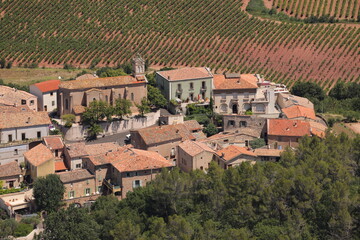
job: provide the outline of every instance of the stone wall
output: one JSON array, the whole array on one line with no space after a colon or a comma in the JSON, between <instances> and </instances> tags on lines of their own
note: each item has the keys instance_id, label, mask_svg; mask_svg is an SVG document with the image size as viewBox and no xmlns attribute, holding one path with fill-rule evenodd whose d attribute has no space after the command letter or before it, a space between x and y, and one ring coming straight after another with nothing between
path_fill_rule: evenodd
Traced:
<instances>
[{"instance_id":1,"label":"stone wall","mask_svg":"<svg viewBox=\"0 0 360 240\"><path fill-rule=\"evenodd\" d=\"M103 129L105 131L101 134L107 136L128 131L132 129L138 129L148 127L157 124L158 120L160 116L160 110L156 111L158 112L153 112L146 114L146 117L133 117L119 121L107 122L103 122L99 124ZM87 135L88 126L78 124L74 124L71 128L60 127L64 135L64 139L70 141L84 140Z\"/></svg>"}]
</instances>

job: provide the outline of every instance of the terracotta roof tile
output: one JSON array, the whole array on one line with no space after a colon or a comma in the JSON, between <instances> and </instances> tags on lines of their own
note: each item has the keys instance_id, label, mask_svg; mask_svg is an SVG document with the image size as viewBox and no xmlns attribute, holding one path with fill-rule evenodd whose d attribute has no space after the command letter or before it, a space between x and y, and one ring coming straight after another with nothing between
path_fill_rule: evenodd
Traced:
<instances>
[{"instance_id":1,"label":"terracotta roof tile","mask_svg":"<svg viewBox=\"0 0 360 240\"><path fill-rule=\"evenodd\" d=\"M102 143L85 145L85 150L89 156L94 155L103 154L109 152L118 150L118 149L122 147L120 146L116 143L112 142L108 142L106 143Z\"/></svg>"},{"instance_id":2,"label":"terracotta roof tile","mask_svg":"<svg viewBox=\"0 0 360 240\"><path fill-rule=\"evenodd\" d=\"M309 122L299 120L281 119L268 119L268 135L281 136L295 136L299 137L307 135L311 136L310 130L310 126Z\"/></svg>"},{"instance_id":3,"label":"terracotta roof tile","mask_svg":"<svg viewBox=\"0 0 360 240\"><path fill-rule=\"evenodd\" d=\"M205 138L205 136L200 130L199 134L198 132L192 132L202 127L194 120L190 120L183 123L172 125L166 125L149 127L141 129L136 130L133 132L138 132L141 137L147 145L165 142L170 141L178 141L193 140L198 139Z\"/></svg>"},{"instance_id":4,"label":"terracotta roof tile","mask_svg":"<svg viewBox=\"0 0 360 240\"><path fill-rule=\"evenodd\" d=\"M206 151L208 152L215 153L212 149L205 144L200 142L187 140L179 144L179 149L180 148L188 154L192 156L195 156L202 152Z\"/></svg>"},{"instance_id":5,"label":"terracotta roof tile","mask_svg":"<svg viewBox=\"0 0 360 240\"><path fill-rule=\"evenodd\" d=\"M60 161L56 161L55 164L55 171L61 171L68 170L68 169L65 165L63 161L62 160Z\"/></svg>"},{"instance_id":6,"label":"terracotta roof tile","mask_svg":"<svg viewBox=\"0 0 360 240\"><path fill-rule=\"evenodd\" d=\"M313 121L308 121L310 125L311 129L311 133L314 135L319 136L317 137L324 138L326 134L326 132L327 126L321 123Z\"/></svg>"},{"instance_id":7,"label":"terracotta roof tile","mask_svg":"<svg viewBox=\"0 0 360 240\"><path fill-rule=\"evenodd\" d=\"M95 74L84 74L76 78L76 80L82 80L89 79L93 79L100 78Z\"/></svg>"},{"instance_id":8,"label":"terracotta roof tile","mask_svg":"<svg viewBox=\"0 0 360 240\"><path fill-rule=\"evenodd\" d=\"M60 177L60 180L64 183L69 183L84 180L88 179L95 178L95 175L91 174L87 169L77 169L79 170L75 170L64 172L55 173Z\"/></svg>"},{"instance_id":9,"label":"terracotta roof tile","mask_svg":"<svg viewBox=\"0 0 360 240\"><path fill-rule=\"evenodd\" d=\"M59 86L60 88L73 89L81 89L94 88L109 87L113 86L124 85L140 83L144 83L144 81L139 81L132 76L119 76L115 77L100 78L92 79L88 79L78 80L66 81L62 82Z\"/></svg>"},{"instance_id":10,"label":"terracotta roof tile","mask_svg":"<svg viewBox=\"0 0 360 240\"><path fill-rule=\"evenodd\" d=\"M290 119L301 117L307 118L311 119L316 120L316 118L315 113L313 108L309 108L298 105L295 105L285 108L282 109L283 113Z\"/></svg>"},{"instance_id":11,"label":"terracotta roof tile","mask_svg":"<svg viewBox=\"0 0 360 240\"><path fill-rule=\"evenodd\" d=\"M86 109L84 108L86 107L79 105L73 106L73 110L72 108L74 114L76 115L84 113Z\"/></svg>"},{"instance_id":12,"label":"terracotta roof tile","mask_svg":"<svg viewBox=\"0 0 360 240\"><path fill-rule=\"evenodd\" d=\"M75 158L79 157L86 156L88 155L85 149L85 144L84 142L80 142L78 143L66 144L66 150L71 158Z\"/></svg>"},{"instance_id":13,"label":"terracotta roof tile","mask_svg":"<svg viewBox=\"0 0 360 240\"><path fill-rule=\"evenodd\" d=\"M39 112L26 111L22 112L16 112L9 114L0 114L0 129L13 128L25 127L42 125L51 124L51 122L47 112Z\"/></svg>"},{"instance_id":14,"label":"terracotta roof tile","mask_svg":"<svg viewBox=\"0 0 360 240\"><path fill-rule=\"evenodd\" d=\"M33 85L37 87L41 92L46 93L44 92L57 91L59 88L59 84L62 82L59 80L48 80L50 81L46 81L34 84Z\"/></svg>"},{"instance_id":15,"label":"terracotta roof tile","mask_svg":"<svg viewBox=\"0 0 360 240\"><path fill-rule=\"evenodd\" d=\"M298 105L309 108L314 108L314 106L312 102L308 99L306 98L293 95L292 95L288 93L279 93L280 96L284 98L283 103L285 107L289 107L294 105Z\"/></svg>"},{"instance_id":16,"label":"terracotta roof tile","mask_svg":"<svg viewBox=\"0 0 360 240\"><path fill-rule=\"evenodd\" d=\"M223 156L223 160L224 159L227 161L231 160L236 157L241 155L245 155L252 156L256 157L256 154L253 152L244 147L240 147L235 145L231 145L218 151L215 153L219 156Z\"/></svg>"},{"instance_id":17,"label":"terracotta roof tile","mask_svg":"<svg viewBox=\"0 0 360 240\"><path fill-rule=\"evenodd\" d=\"M4 105L0 105L0 114L3 113L12 113L28 111L28 112L32 112L32 110L30 110L30 109L27 105L15 106Z\"/></svg>"},{"instance_id":18,"label":"terracotta roof tile","mask_svg":"<svg viewBox=\"0 0 360 240\"><path fill-rule=\"evenodd\" d=\"M249 74L241 74L240 77L236 78L228 78L223 74L218 74L214 75L214 84L215 90L218 89L256 89L258 88L257 83L257 79L255 75Z\"/></svg>"},{"instance_id":19,"label":"terracotta roof tile","mask_svg":"<svg viewBox=\"0 0 360 240\"><path fill-rule=\"evenodd\" d=\"M259 149L255 149L254 152L257 156L261 156L276 157L280 157L281 153L285 150L272 149L258 148Z\"/></svg>"},{"instance_id":20,"label":"terracotta roof tile","mask_svg":"<svg viewBox=\"0 0 360 240\"><path fill-rule=\"evenodd\" d=\"M157 169L171 167L173 166L171 162L167 160L158 153L154 152L131 148L132 147L125 146L117 151L108 153L101 156L104 158L104 162L111 163L118 171L123 172L127 172L143 170Z\"/></svg>"},{"instance_id":21,"label":"terracotta roof tile","mask_svg":"<svg viewBox=\"0 0 360 240\"><path fill-rule=\"evenodd\" d=\"M166 79L170 81L186 80L191 79L211 78L212 78L212 76L211 71L204 67L186 67L184 68L177 69L173 70L163 71L158 71L157 73Z\"/></svg>"},{"instance_id":22,"label":"terracotta roof tile","mask_svg":"<svg viewBox=\"0 0 360 240\"><path fill-rule=\"evenodd\" d=\"M33 166L38 166L50 160L54 159L54 157L52 153L45 145L41 144L38 145L28 151L24 153L24 156L28 162L29 161Z\"/></svg>"},{"instance_id":23,"label":"terracotta roof tile","mask_svg":"<svg viewBox=\"0 0 360 240\"><path fill-rule=\"evenodd\" d=\"M17 104L17 105L21 105L21 100L28 100L32 98L36 99L36 96L27 92L23 91L13 88L6 86L0 85L0 104L12 105Z\"/></svg>"},{"instance_id":24,"label":"terracotta roof tile","mask_svg":"<svg viewBox=\"0 0 360 240\"><path fill-rule=\"evenodd\" d=\"M53 135L51 136L47 136L43 138L45 144L48 148L52 150L56 150L63 149L64 145L63 140L62 142L62 137L57 135Z\"/></svg>"},{"instance_id":25,"label":"terracotta roof tile","mask_svg":"<svg viewBox=\"0 0 360 240\"><path fill-rule=\"evenodd\" d=\"M0 178L8 177L12 176L19 175L21 174L21 170L17 162L14 161L6 164L0 165Z\"/></svg>"}]
</instances>

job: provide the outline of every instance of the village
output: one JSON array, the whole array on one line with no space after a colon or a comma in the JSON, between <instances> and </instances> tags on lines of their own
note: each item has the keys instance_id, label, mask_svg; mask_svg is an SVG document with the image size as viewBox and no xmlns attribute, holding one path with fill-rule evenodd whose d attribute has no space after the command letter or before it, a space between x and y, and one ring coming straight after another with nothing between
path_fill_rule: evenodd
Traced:
<instances>
[{"instance_id":1,"label":"village","mask_svg":"<svg viewBox=\"0 0 360 240\"><path fill-rule=\"evenodd\" d=\"M175 166L186 173L196 169L206 172L211 162L217 163L221 168L226 169L248 162L252 165L262 161L278 162L284 149L296 149L300 139L305 136L324 138L328 123L321 117L315 114L313 103L305 98L292 95L285 85L267 81L266 77L255 73L248 74L230 73L216 74L206 67L188 67L155 72L156 86L168 102L166 109L153 108L149 113L142 112L142 101L148 96L145 62L139 55L132 59L133 75L101 78L93 74L86 74L70 81L52 80L30 85L30 93L0 85L0 180L3 194L0 195L0 207L11 217L36 212L32 186L36 179L52 174L58 175L66 190L62 201L67 205L74 204L79 207L89 206L101 195L113 195L120 199L126 198L127 193L152 181L164 169L172 170ZM113 121L101 121L101 131L96 131L94 139L89 139L89 124L83 123L83 115L93 102L103 102L114 107L120 98L131 102L131 116L125 112L123 117ZM220 116L220 120L212 123L215 127L215 132L204 131L209 123L201 124L195 119L189 119L189 106L207 110L214 116ZM73 120L69 122L64 121L63 115L73 115Z\"/></svg>"}]
</instances>

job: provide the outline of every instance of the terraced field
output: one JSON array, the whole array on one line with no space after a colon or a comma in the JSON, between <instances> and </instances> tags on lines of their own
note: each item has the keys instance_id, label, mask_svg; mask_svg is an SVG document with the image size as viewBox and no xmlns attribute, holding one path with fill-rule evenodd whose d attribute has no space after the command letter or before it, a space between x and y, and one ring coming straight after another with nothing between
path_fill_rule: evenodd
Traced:
<instances>
[{"instance_id":1,"label":"terraced field","mask_svg":"<svg viewBox=\"0 0 360 240\"><path fill-rule=\"evenodd\" d=\"M330 87L340 79L348 81L360 81L359 55L360 31L359 26L282 23L266 21L250 16L241 10L242 0L139 0L135 1L115 0L99 0L95 1L81 0L63 1L45 0L41 1L29 0L2 0L0 4L0 57L4 57L15 64L36 62L41 66L61 67L65 63L83 67L98 63L98 66L107 65L114 65L119 62L129 61L134 54L139 52L155 66L165 65L182 66L207 66L219 71L226 70L246 72L257 72L263 74L269 79L291 85L295 81L302 80L319 82L323 87Z\"/></svg>"},{"instance_id":2,"label":"terraced field","mask_svg":"<svg viewBox=\"0 0 360 240\"><path fill-rule=\"evenodd\" d=\"M304 18L312 16L318 16L329 15L334 17L338 19L357 20L360 13L360 0L264 0L264 2L267 6L271 6L275 8L279 11L285 12L287 14L299 18Z\"/></svg>"}]
</instances>

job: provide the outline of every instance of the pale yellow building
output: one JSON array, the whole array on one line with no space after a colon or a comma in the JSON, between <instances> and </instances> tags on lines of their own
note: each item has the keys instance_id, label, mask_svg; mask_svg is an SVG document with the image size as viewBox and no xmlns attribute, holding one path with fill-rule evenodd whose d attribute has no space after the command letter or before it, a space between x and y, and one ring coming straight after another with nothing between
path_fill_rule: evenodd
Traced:
<instances>
[{"instance_id":1,"label":"pale yellow building","mask_svg":"<svg viewBox=\"0 0 360 240\"><path fill-rule=\"evenodd\" d=\"M45 145L41 144L39 144L25 153L24 154L25 161L27 169L27 175L29 175L30 176L32 181L33 181L39 177L43 177L49 174L54 174L55 172L55 158L52 153Z\"/></svg>"}]
</instances>

